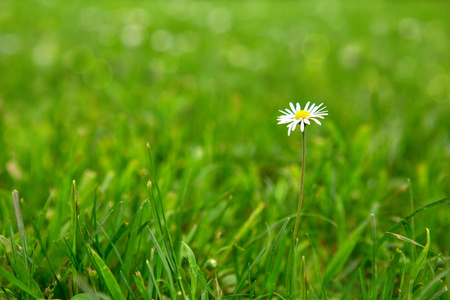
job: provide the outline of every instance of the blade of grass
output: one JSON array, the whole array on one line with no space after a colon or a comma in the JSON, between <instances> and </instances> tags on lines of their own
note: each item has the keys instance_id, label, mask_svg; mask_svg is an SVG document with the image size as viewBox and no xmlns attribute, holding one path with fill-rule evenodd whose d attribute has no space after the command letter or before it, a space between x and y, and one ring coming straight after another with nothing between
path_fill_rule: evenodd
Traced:
<instances>
[{"instance_id":1,"label":"blade of grass","mask_svg":"<svg viewBox=\"0 0 450 300\"><path fill-rule=\"evenodd\" d=\"M252 281L251 276L251 272L250 265L249 263L247 276L248 278L249 290L250 296L250 300L253 300L253 293L254 293L252 284L251 279Z\"/></svg>"},{"instance_id":2,"label":"blade of grass","mask_svg":"<svg viewBox=\"0 0 450 300\"><path fill-rule=\"evenodd\" d=\"M26 286L23 282L19 280L11 274L1 267L0 268L0 275L11 283L18 287L19 289L33 297L35 299L43 298L43 295L40 293L36 293L34 292Z\"/></svg>"},{"instance_id":3,"label":"blade of grass","mask_svg":"<svg viewBox=\"0 0 450 300\"><path fill-rule=\"evenodd\" d=\"M328 223L334 227L337 227L337 223L332 220L323 216L318 214L308 213L301 213L301 217L304 218L302 217L316 218L324 221ZM279 220L272 225L270 227L270 231L272 231L276 229L276 228L284 223L286 219L291 219L297 216L297 214L292 214L280 220ZM260 234L254 238L249 240L245 245L246 247L252 244L256 241L266 236L267 232L265 231Z\"/></svg>"},{"instance_id":4,"label":"blade of grass","mask_svg":"<svg viewBox=\"0 0 450 300\"><path fill-rule=\"evenodd\" d=\"M402 273L399 288L398 294L400 300L401 299L403 298L402 295L404 291L404 285L406 276L407 266L407 261L405 256L403 252L401 252L402 258L403 258Z\"/></svg>"},{"instance_id":5,"label":"blade of grass","mask_svg":"<svg viewBox=\"0 0 450 300\"><path fill-rule=\"evenodd\" d=\"M101 223L100 224L99 223L97 228L91 236L91 237L89 240L89 242L92 242L92 239L97 236L103 226L113 212L118 208L123 205L123 201L121 201L115 205L111 208L103 219Z\"/></svg>"},{"instance_id":6,"label":"blade of grass","mask_svg":"<svg viewBox=\"0 0 450 300\"><path fill-rule=\"evenodd\" d=\"M402 222L406 222L407 220L411 219L416 215L420 213L433 207L448 203L450 202L450 197L446 197L446 198L441 199L428 204L418 209L404 218L395 225L390 228L387 232L392 232L396 230L402 226ZM377 246L379 247L389 238L390 234L386 233L385 233L379 241ZM367 254L371 256L371 253ZM446 263L445 259L443 261Z\"/></svg>"},{"instance_id":7,"label":"blade of grass","mask_svg":"<svg viewBox=\"0 0 450 300\"><path fill-rule=\"evenodd\" d=\"M187 177L183 185L183 191L178 199L177 206L179 209L179 211L177 215L177 229L175 235L176 246L178 241L181 241L181 232L183 224L183 209L188 187L189 187L191 174L192 170L190 169L188 173ZM175 250L176 250L177 257L177 261L180 261L181 257L181 247L177 246Z\"/></svg>"},{"instance_id":8,"label":"blade of grass","mask_svg":"<svg viewBox=\"0 0 450 300\"><path fill-rule=\"evenodd\" d=\"M98 185L96 185L95 188L94 193L94 197L93 204L92 213L94 224L94 232L98 231L97 230L97 201L98 189ZM100 248L99 239L97 234L96 233L94 240L97 249L99 249ZM106 253L105 255L105 259L107 257Z\"/></svg>"},{"instance_id":9,"label":"blade of grass","mask_svg":"<svg viewBox=\"0 0 450 300\"><path fill-rule=\"evenodd\" d=\"M314 258L314 263L318 280L319 282L322 294L322 299L326 300L327 298L323 283L322 277L320 269L319 260L313 243L308 233L306 234L311 246Z\"/></svg>"},{"instance_id":10,"label":"blade of grass","mask_svg":"<svg viewBox=\"0 0 450 300\"><path fill-rule=\"evenodd\" d=\"M233 244L232 247L231 255L233 263L235 278L236 276L236 281L239 282L241 277L240 278L241 273L240 271L241 269L239 263L240 254L239 251L243 252L245 250L239 247L235 244Z\"/></svg>"},{"instance_id":11,"label":"blade of grass","mask_svg":"<svg viewBox=\"0 0 450 300\"><path fill-rule=\"evenodd\" d=\"M200 269L200 268L196 262L195 256L192 250L186 243L182 242L181 242L186 252L186 257L190 266L191 270L191 275L192 277L192 272L195 272L195 276L196 278L195 282L191 282L191 289L192 289L194 285L196 290L197 284L197 279L199 280L201 284L207 291L211 293L211 295L214 295L214 292L208 284L203 274Z\"/></svg>"},{"instance_id":12,"label":"blade of grass","mask_svg":"<svg viewBox=\"0 0 450 300\"><path fill-rule=\"evenodd\" d=\"M99 299L107 300L111 300L111 298L110 298L105 295L97 294L83 293L81 294L76 295L70 300L101 300Z\"/></svg>"},{"instance_id":13,"label":"blade of grass","mask_svg":"<svg viewBox=\"0 0 450 300\"><path fill-rule=\"evenodd\" d=\"M214 282L216 294L215 297L215 299L220 300L222 299L222 295L223 293L220 287L219 282L217 276L217 274L216 274Z\"/></svg>"},{"instance_id":14,"label":"blade of grass","mask_svg":"<svg viewBox=\"0 0 450 300\"><path fill-rule=\"evenodd\" d=\"M370 220L370 217L364 220L352 233L342 244L338 251L333 257L329 263L325 271L324 279L324 283L327 284L331 279L335 275L342 270L348 258L355 247L363 230Z\"/></svg>"},{"instance_id":15,"label":"blade of grass","mask_svg":"<svg viewBox=\"0 0 450 300\"><path fill-rule=\"evenodd\" d=\"M436 283L440 282L442 278L444 278L448 274L450 273L450 269L448 269L442 272L438 275L431 281L428 284L422 291L423 292L419 295L418 299L426 299L432 297L430 296L427 297L427 293L436 285Z\"/></svg>"},{"instance_id":16,"label":"blade of grass","mask_svg":"<svg viewBox=\"0 0 450 300\"><path fill-rule=\"evenodd\" d=\"M237 242L248 232L251 227L252 224L254 224L255 220L261 213L265 206L264 202L260 202L256 208L252 213L250 216L240 229L234 236L233 238L235 242ZM269 234L270 230L266 232Z\"/></svg>"},{"instance_id":17,"label":"blade of grass","mask_svg":"<svg viewBox=\"0 0 450 300\"><path fill-rule=\"evenodd\" d=\"M412 218L418 214L434 207L442 205L450 202L450 197L446 197L439 200L430 203L416 210L408 215L403 219L389 229L387 232L393 232L402 226L402 223L407 221ZM342 295L342 298L345 299L352 288L354 282L359 274L354 274L352 280L350 280L350 284L348 284L345 290ZM392 234L385 233L378 241L377 248L381 247L381 246ZM361 269L367 262L372 255L372 249L364 258L360 265ZM442 260L446 266L448 262L443 258Z\"/></svg>"},{"instance_id":18,"label":"blade of grass","mask_svg":"<svg viewBox=\"0 0 450 300\"><path fill-rule=\"evenodd\" d=\"M365 281L363 277L363 275L361 269L362 268L357 269L359 270L360 283L363 296L363 299L365 300L369 299L367 293L367 291L365 285Z\"/></svg>"},{"instance_id":19,"label":"blade of grass","mask_svg":"<svg viewBox=\"0 0 450 300\"><path fill-rule=\"evenodd\" d=\"M173 260L174 256L175 257L172 243L167 238L170 237L170 233L167 228L164 224L161 216L165 212L160 212L158 207L157 202L161 202L161 199L156 199L154 195L153 188L153 184L149 181L147 184L147 188L150 200L150 205L152 209L153 213L157 219L157 227L159 233L163 238L162 240L163 246L166 251L167 256L166 257L168 263L172 271L176 274L178 274L176 264Z\"/></svg>"},{"instance_id":20,"label":"blade of grass","mask_svg":"<svg viewBox=\"0 0 450 300\"><path fill-rule=\"evenodd\" d=\"M294 275L293 277L291 274L291 270L295 270L294 257L295 257L294 250L295 252L294 243L294 239L291 239L291 240L288 257L286 268L286 276L287 296L287 300L291 300L293 295L293 287L292 289Z\"/></svg>"},{"instance_id":21,"label":"blade of grass","mask_svg":"<svg viewBox=\"0 0 450 300\"><path fill-rule=\"evenodd\" d=\"M425 246L413 240L408 238L401 235L390 232L386 232L386 233L391 235L395 237L400 240L407 242L420 247L422 248L426 247Z\"/></svg>"},{"instance_id":22,"label":"blade of grass","mask_svg":"<svg viewBox=\"0 0 450 300\"><path fill-rule=\"evenodd\" d=\"M77 248L77 220L78 220L77 216L78 196L77 198L76 183L74 179L72 182L72 186L70 199L71 217L72 232L73 238L72 251L76 258Z\"/></svg>"},{"instance_id":23,"label":"blade of grass","mask_svg":"<svg viewBox=\"0 0 450 300\"><path fill-rule=\"evenodd\" d=\"M92 263L96 266L98 271L101 275L104 282L114 300L124 300L126 299L121 290L120 287L111 271L106 265L99 255L88 245L86 246L90 254L91 259Z\"/></svg>"},{"instance_id":24,"label":"blade of grass","mask_svg":"<svg viewBox=\"0 0 450 300\"><path fill-rule=\"evenodd\" d=\"M448 290L447 286L445 286L443 287L434 294L430 299L431 300L439 299L439 297L448 291Z\"/></svg>"},{"instance_id":25,"label":"blade of grass","mask_svg":"<svg viewBox=\"0 0 450 300\"><path fill-rule=\"evenodd\" d=\"M378 274L377 276L377 245L376 224L376 219L374 214L371 214L372 218L372 271L371 292L371 298L372 300L376 300L377 298Z\"/></svg>"},{"instance_id":26,"label":"blade of grass","mask_svg":"<svg viewBox=\"0 0 450 300\"><path fill-rule=\"evenodd\" d=\"M284 232L290 220L290 218L286 218L286 219L275 240L273 244L268 253L269 256L268 261L266 264L266 270L264 278L262 287L261 294L264 294L267 284L271 274L271 269L273 269L273 258L275 254L275 251L278 245L280 238Z\"/></svg>"},{"instance_id":27,"label":"blade of grass","mask_svg":"<svg viewBox=\"0 0 450 300\"><path fill-rule=\"evenodd\" d=\"M309 295L308 289L309 291L308 277L308 273L307 269L305 256L302 256L302 262L301 260L302 269L303 287L303 299L308 299L308 293Z\"/></svg>"},{"instance_id":28,"label":"blade of grass","mask_svg":"<svg viewBox=\"0 0 450 300\"><path fill-rule=\"evenodd\" d=\"M113 250L113 248L115 244L124 233L127 232L127 231L129 227L129 223L125 221L124 222L121 226L117 231L112 239L108 244L104 252L104 255L105 259L107 258L111 250Z\"/></svg>"},{"instance_id":29,"label":"blade of grass","mask_svg":"<svg viewBox=\"0 0 450 300\"><path fill-rule=\"evenodd\" d=\"M138 231L140 226L142 213L145 202L142 203L131 222L130 234L127 242L127 246L126 251L124 254L124 264L122 269L124 273L127 277L129 276L132 269L133 269L132 265L135 257L136 257L138 235ZM121 282L121 286L123 289L123 285Z\"/></svg>"},{"instance_id":30,"label":"blade of grass","mask_svg":"<svg viewBox=\"0 0 450 300\"><path fill-rule=\"evenodd\" d=\"M14 265L17 265L17 256L16 249L16 245L14 237L14 235L12 227L11 222L9 222L10 233L11 239L11 249L12 249Z\"/></svg>"},{"instance_id":31,"label":"blade of grass","mask_svg":"<svg viewBox=\"0 0 450 300\"><path fill-rule=\"evenodd\" d=\"M400 262L401 254L400 250L396 248L396 252L387 269L384 281L381 299L387 299L391 296L389 296L394 288L395 287L396 271Z\"/></svg>"},{"instance_id":32,"label":"blade of grass","mask_svg":"<svg viewBox=\"0 0 450 300\"><path fill-rule=\"evenodd\" d=\"M302 273L303 271L301 258L299 264L298 253L299 255L298 248L299 240L297 236L293 242L293 256L292 254L293 260L293 268L291 272L292 282L292 291L291 295L294 295L293 299L296 299L301 295L302 298L304 298L304 295L302 295L302 285L303 287ZM299 266L300 263L300 268Z\"/></svg>"},{"instance_id":33,"label":"blade of grass","mask_svg":"<svg viewBox=\"0 0 450 300\"><path fill-rule=\"evenodd\" d=\"M155 209L157 213L158 209L158 205L162 217L163 223L160 227L164 228L163 232L161 228L161 232L167 241L163 243L166 249L167 253L167 260L175 274L183 299L187 299L182 282L182 278L179 271L179 267L175 249L172 240L171 236L166 219L162 200L161 193L158 183L158 179L153 158L151 151L150 145L151 144L147 143L147 150L149 158L151 168L151 172L154 180L154 186L156 187L157 195L157 200L155 204ZM154 195L151 190L149 192L150 196ZM153 184L150 184L148 190L152 188ZM151 198L153 203L155 197ZM159 224L162 220L158 218Z\"/></svg>"},{"instance_id":34,"label":"blade of grass","mask_svg":"<svg viewBox=\"0 0 450 300\"><path fill-rule=\"evenodd\" d=\"M413 287L419 273L426 259L430 245L430 233L428 228L426 228L427 234L427 242L424 248L417 259L412 266L409 273L410 277L409 288L408 299L413 299Z\"/></svg>"},{"instance_id":35,"label":"blade of grass","mask_svg":"<svg viewBox=\"0 0 450 300\"><path fill-rule=\"evenodd\" d=\"M172 299L175 299L175 288L173 282L172 271L170 267L169 266L166 256L163 251L155 237L151 229L147 225L147 228L150 234L150 236L155 246L162 263L167 275L169 280L168 283L169 289L171 296Z\"/></svg>"},{"instance_id":36,"label":"blade of grass","mask_svg":"<svg viewBox=\"0 0 450 300\"><path fill-rule=\"evenodd\" d=\"M137 271L135 276L133 276L135 284L137 289L144 299L145 300L151 300L150 296L147 290L146 290L144 282L141 275L139 271Z\"/></svg>"},{"instance_id":37,"label":"blade of grass","mask_svg":"<svg viewBox=\"0 0 450 300\"><path fill-rule=\"evenodd\" d=\"M74 265L75 270L78 270L80 267L80 265L71 246L70 245L68 240L65 236L63 239L67 247L68 251L67 253L70 255L69 258L71 260L73 267Z\"/></svg>"},{"instance_id":38,"label":"blade of grass","mask_svg":"<svg viewBox=\"0 0 450 300\"><path fill-rule=\"evenodd\" d=\"M265 253L270 239L270 235L268 232L268 237L266 241L265 245L261 250L257 256L248 268L249 268L250 271L257 265ZM233 300L237 295L237 294L242 287L245 283L246 278L247 280L248 272L246 275L242 277L233 295ZM267 229L269 232L269 228L267 225Z\"/></svg>"},{"instance_id":39,"label":"blade of grass","mask_svg":"<svg viewBox=\"0 0 450 300\"><path fill-rule=\"evenodd\" d=\"M25 231L23 220L23 217L20 205L19 191L15 190L12 193L16 218L18 226L20 236L23 252L23 257L25 264L26 269L28 267L28 263L27 259L28 255L28 250Z\"/></svg>"},{"instance_id":40,"label":"blade of grass","mask_svg":"<svg viewBox=\"0 0 450 300\"><path fill-rule=\"evenodd\" d=\"M148 268L150 275L151 280L159 298L159 299L163 299L163 298L160 291L159 286L155 278L155 277L152 266L150 264L149 260L146 260L146 264Z\"/></svg>"},{"instance_id":41,"label":"blade of grass","mask_svg":"<svg viewBox=\"0 0 450 300\"><path fill-rule=\"evenodd\" d=\"M136 298L131 287L130 286L122 271L120 271L120 275L127 288L128 292L129 292L128 297L132 299L135 299Z\"/></svg>"},{"instance_id":42,"label":"blade of grass","mask_svg":"<svg viewBox=\"0 0 450 300\"><path fill-rule=\"evenodd\" d=\"M267 288L269 296L270 295L269 299L275 295L275 290L279 283L279 279L285 269L283 268L284 264L283 262L284 262L285 257L286 247L290 247L285 243L281 243L279 247L281 247L276 255L276 256L272 273L269 278L267 284Z\"/></svg>"},{"instance_id":43,"label":"blade of grass","mask_svg":"<svg viewBox=\"0 0 450 300\"><path fill-rule=\"evenodd\" d=\"M413 195L412 186L410 178L408 178L407 181L408 181L409 193L410 199L411 211L414 212L414 199ZM415 226L414 219L411 219L411 239L414 240L415 238ZM415 261L416 254L415 249L415 248L411 247L412 251L411 253L412 257L412 260Z\"/></svg>"},{"instance_id":44,"label":"blade of grass","mask_svg":"<svg viewBox=\"0 0 450 300\"><path fill-rule=\"evenodd\" d=\"M18 259L18 255L19 256L25 257L23 250L20 246L15 243L14 235L12 227L10 221L9 223L11 239L11 243L4 237L2 235L0 240L2 245L6 252L6 258L10 265L11 269L14 274L13 277L15 276L19 281L26 285L29 290L34 291L35 294L41 294L39 286L36 282L33 277L34 271L33 266L30 271L22 259ZM12 252L12 255L8 254L8 253Z\"/></svg>"},{"instance_id":45,"label":"blade of grass","mask_svg":"<svg viewBox=\"0 0 450 300\"><path fill-rule=\"evenodd\" d=\"M248 268L250 272L259 262L263 256L267 249L267 247L269 243L270 237L270 233L266 234L268 235L266 242L266 243L264 246L253 261ZM244 285L248 275L248 271L241 279L239 283L236 287L236 289L233 294L233 300L237 295L237 294L242 287ZM269 231L270 231L269 228L266 223L267 229Z\"/></svg>"},{"instance_id":46,"label":"blade of grass","mask_svg":"<svg viewBox=\"0 0 450 300\"><path fill-rule=\"evenodd\" d=\"M189 246L185 243L181 242L184 248L184 253L189 265L190 269L191 284L190 285L190 293L191 299L195 299L196 292L197 288L197 271L196 273L197 264L195 256L193 252Z\"/></svg>"}]
</instances>

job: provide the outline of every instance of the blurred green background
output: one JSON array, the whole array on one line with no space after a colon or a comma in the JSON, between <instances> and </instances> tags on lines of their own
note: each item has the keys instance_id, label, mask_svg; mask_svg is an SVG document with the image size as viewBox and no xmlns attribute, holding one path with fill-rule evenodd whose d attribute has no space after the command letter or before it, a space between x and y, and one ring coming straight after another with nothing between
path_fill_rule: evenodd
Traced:
<instances>
[{"instance_id":1,"label":"blurred green background","mask_svg":"<svg viewBox=\"0 0 450 300\"><path fill-rule=\"evenodd\" d=\"M0 169L1 233L6 232L5 222L13 217L12 189L19 189L32 220L49 196L53 197L47 215L49 225L59 203L68 204L71 180L77 180L81 209L90 208L96 182L103 193L100 202L112 204L124 199L128 204L125 215L130 216L145 196L149 165L144 143L151 142L169 215L175 208L180 186L190 169L192 182L186 200L186 229L199 225L198 234L209 231L219 210L224 213L217 230L231 238L261 202L266 206L253 233L263 233L266 223L271 224L295 212L300 174L301 136L298 130L288 138L286 128L277 124L278 109L288 108L289 101L325 103L330 113L322 125L307 128L307 149L304 212L318 214L335 221L339 228L312 218L305 218L300 230L311 234L323 247L319 254L323 264L358 223L369 215L375 202L380 205L376 215L380 232L387 230L398 217L404 217L412 211L407 178L411 179L415 208L449 195L450 146L449 137L450 97L450 5L448 1L375 1L360 3L353 1L230 1L205 2L195 1L162 1L146 2L128 1L63 2L49 1L0 1ZM415 223L419 241L425 243L425 226L431 229L433 250L448 254L450 247L448 236L450 210L448 205L419 216ZM192 248L205 257L211 251L192 241ZM212 253L220 248L212 244Z\"/></svg>"}]
</instances>

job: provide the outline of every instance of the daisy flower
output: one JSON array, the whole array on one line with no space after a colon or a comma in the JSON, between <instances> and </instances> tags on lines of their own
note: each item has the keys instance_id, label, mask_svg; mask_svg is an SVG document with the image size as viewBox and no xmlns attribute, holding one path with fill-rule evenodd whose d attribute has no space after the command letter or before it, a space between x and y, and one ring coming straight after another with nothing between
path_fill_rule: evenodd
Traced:
<instances>
[{"instance_id":1,"label":"daisy flower","mask_svg":"<svg viewBox=\"0 0 450 300\"><path fill-rule=\"evenodd\" d=\"M290 106L291 109L286 109L285 111L279 110L284 115L278 116L277 120L279 121L278 124L283 124L290 123L287 125L288 129L288 137L292 131L294 131L297 125L300 124L300 128L303 133L306 125L310 125L310 120L312 120L319 125L322 125L318 118L322 119L328 115L328 111L324 110L326 106L322 107L323 103L317 106L314 102L310 107L310 102L307 103L302 111L300 104L297 102L295 106L291 101Z\"/></svg>"}]
</instances>

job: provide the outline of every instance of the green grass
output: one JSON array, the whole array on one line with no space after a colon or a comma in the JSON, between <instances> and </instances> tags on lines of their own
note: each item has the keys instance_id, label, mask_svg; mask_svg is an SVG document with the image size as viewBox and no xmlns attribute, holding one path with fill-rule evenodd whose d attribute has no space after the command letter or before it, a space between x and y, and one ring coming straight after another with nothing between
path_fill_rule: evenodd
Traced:
<instances>
[{"instance_id":1,"label":"green grass","mask_svg":"<svg viewBox=\"0 0 450 300\"><path fill-rule=\"evenodd\" d=\"M446 1L378 1L368 5L346 1L296 2L292 1L204 2L79 2L70 4L51 1L4 1L0 3L0 299L289 299L450 299L449 284L450 143L449 138L450 92L450 22L447 17L450 6ZM276 118L290 101L302 102L324 102L330 113L321 126L310 126L306 131L306 174L298 243L292 241L301 172L301 136L297 130L289 138L285 127L277 125ZM291 278L285 278L289 252L292 256Z\"/></svg>"}]
</instances>

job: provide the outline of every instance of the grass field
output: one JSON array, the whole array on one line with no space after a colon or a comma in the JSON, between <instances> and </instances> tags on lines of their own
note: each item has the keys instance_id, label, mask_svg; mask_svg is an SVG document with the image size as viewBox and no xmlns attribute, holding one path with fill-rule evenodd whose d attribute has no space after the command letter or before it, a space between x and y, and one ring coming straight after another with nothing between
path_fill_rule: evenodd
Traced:
<instances>
[{"instance_id":1,"label":"grass field","mask_svg":"<svg viewBox=\"0 0 450 300\"><path fill-rule=\"evenodd\" d=\"M0 299L449 299L450 203L450 25L448 1L375 1L358 3L354 1L226 1L210 2L188 1L163 2L101 1L92 2L22 1L0 1ZM306 151L303 205L298 242L292 240L300 185L302 140L298 129L288 137L286 126L277 125L278 110L287 108L290 102L324 102L330 112L320 126L312 125L306 128Z\"/></svg>"}]
</instances>

